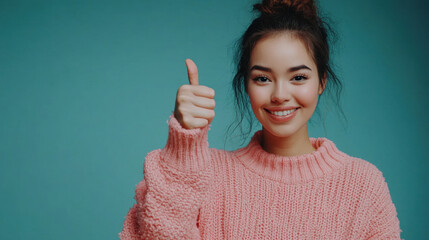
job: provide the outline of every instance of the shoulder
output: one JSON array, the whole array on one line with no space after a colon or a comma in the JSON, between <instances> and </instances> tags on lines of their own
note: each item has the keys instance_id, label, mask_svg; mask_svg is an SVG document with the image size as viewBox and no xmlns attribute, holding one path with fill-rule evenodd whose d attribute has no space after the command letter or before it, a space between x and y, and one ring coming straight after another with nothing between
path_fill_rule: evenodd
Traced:
<instances>
[{"instance_id":1,"label":"shoulder","mask_svg":"<svg viewBox=\"0 0 429 240\"><path fill-rule=\"evenodd\" d=\"M382 173L374 164L367 160L357 157L350 155L342 150L337 148L336 144L332 140L325 138L310 138L314 148L316 148L318 152L321 152L322 157L326 158L326 157L335 159L340 161L344 163L346 169L351 169L363 173L374 175L382 175Z\"/></svg>"},{"instance_id":2,"label":"shoulder","mask_svg":"<svg viewBox=\"0 0 429 240\"><path fill-rule=\"evenodd\" d=\"M356 157L351 157L350 155L350 161L353 167L355 167L372 174L381 176L383 175L381 171L377 166L370 162L364 159Z\"/></svg>"},{"instance_id":3,"label":"shoulder","mask_svg":"<svg viewBox=\"0 0 429 240\"><path fill-rule=\"evenodd\" d=\"M374 164L367 160L358 157L354 157L346 154L348 157L348 163L345 167L346 174L350 175L350 177L358 182L362 187L367 188L367 190L373 193L378 191L381 188L387 187L386 181L384 176L381 170Z\"/></svg>"},{"instance_id":4,"label":"shoulder","mask_svg":"<svg viewBox=\"0 0 429 240\"><path fill-rule=\"evenodd\" d=\"M345 164L343 169L346 175L362 183L366 183L370 185L380 185L384 183L385 179L382 172L376 165L365 159L358 157L352 156L338 149L332 141L325 138L311 139L315 143L320 143L327 148L332 148L327 152L334 157L343 159Z\"/></svg>"},{"instance_id":5,"label":"shoulder","mask_svg":"<svg viewBox=\"0 0 429 240\"><path fill-rule=\"evenodd\" d=\"M379 179L384 179L382 171L374 164L367 160L357 157L355 157L349 156L351 165L350 166L350 167L355 168L367 174L378 178Z\"/></svg>"},{"instance_id":6,"label":"shoulder","mask_svg":"<svg viewBox=\"0 0 429 240\"><path fill-rule=\"evenodd\" d=\"M361 171L372 174L373 175L382 175L382 173L377 166L370 162L370 161L363 159L359 157L349 155L348 153L344 152L340 149L337 148L336 144L332 141L326 138L312 138L311 141L316 145L322 145L326 148L330 148L332 150L328 150L330 154L331 155L335 154L341 156L345 158L348 164L346 164L348 168L352 168Z\"/></svg>"}]
</instances>

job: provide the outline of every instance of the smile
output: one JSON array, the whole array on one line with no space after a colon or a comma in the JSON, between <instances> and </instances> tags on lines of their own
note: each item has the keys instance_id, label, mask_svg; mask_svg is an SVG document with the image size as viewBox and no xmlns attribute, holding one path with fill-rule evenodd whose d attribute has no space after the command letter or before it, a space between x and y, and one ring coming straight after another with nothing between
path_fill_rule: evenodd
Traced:
<instances>
[{"instance_id":1,"label":"smile","mask_svg":"<svg viewBox=\"0 0 429 240\"><path fill-rule=\"evenodd\" d=\"M271 114L278 116L285 116L290 114L296 111L297 109L296 107L295 109L280 111L270 111L266 109L265 110Z\"/></svg>"}]
</instances>

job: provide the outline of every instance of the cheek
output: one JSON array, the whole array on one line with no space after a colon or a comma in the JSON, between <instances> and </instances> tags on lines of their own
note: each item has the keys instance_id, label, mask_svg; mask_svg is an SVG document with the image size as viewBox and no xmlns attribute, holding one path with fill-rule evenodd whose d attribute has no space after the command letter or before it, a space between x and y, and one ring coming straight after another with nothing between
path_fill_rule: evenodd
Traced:
<instances>
[{"instance_id":1,"label":"cheek","mask_svg":"<svg viewBox=\"0 0 429 240\"><path fill-rule=\"evenodd\" d=\"M319 94L318 93L318 87L316 86L312 86L310 87L302 88L298 89L295 96L300 105L311 107L316 106L317 104Z\"/></svg>"},{"instance_id":2,"label":"cheek","mask_svg":"<svg viewBox=\"0 0 429 240\"><path fill-rule=\"evenodd\" d=\"M250 102L251 102L252 108L255 108L265 103L266 93L263 88L259 87L254 87L256 86L249 85L248 88L248 94Z\"/></svg>"}]
</instances>

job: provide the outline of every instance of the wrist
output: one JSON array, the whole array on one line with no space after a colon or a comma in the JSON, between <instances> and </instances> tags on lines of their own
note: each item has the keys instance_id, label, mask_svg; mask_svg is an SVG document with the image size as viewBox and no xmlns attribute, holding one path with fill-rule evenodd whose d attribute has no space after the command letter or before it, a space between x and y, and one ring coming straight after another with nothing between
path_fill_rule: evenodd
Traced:
<instances>
[{"instance_id":1,"label":"wrist","mask_svg":"<svg viewBox=\"0 0 429 240\"><path fill-rule=\"evenodd\" d=\"M161 155L166 164L178 170L185 172L198 172L206 169L210 163L209 160L209 153L207 137L209 125L202 128L186 129L185 130L172 113L168 122L169 126L169 134L167 142L161 153Z\"/></svg>"}]
</instances>

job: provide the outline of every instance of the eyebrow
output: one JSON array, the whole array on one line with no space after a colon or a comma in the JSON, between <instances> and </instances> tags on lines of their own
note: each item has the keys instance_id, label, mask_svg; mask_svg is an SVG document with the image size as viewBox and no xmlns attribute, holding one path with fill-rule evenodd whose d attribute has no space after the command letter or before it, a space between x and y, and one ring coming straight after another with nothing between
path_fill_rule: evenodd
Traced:
<instances>
[{"instance_id":1,"label":"eyebrow","mask_svg":"<svg viewBox=\"0 0 429 240\"><path fill-rule=\"evenodd\" d=\"M259 65L255 65L251 67L250 71L253 70L259 70L268 72L272 72L272 70L270 68L261 66ZM308 66L304 65L300 65L298 66L292 67L288 69L288 72L292 72L297 71L301 69L307 69L311 71L311 70Z\"/></svg>"}]
</instances>

